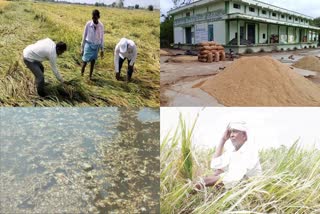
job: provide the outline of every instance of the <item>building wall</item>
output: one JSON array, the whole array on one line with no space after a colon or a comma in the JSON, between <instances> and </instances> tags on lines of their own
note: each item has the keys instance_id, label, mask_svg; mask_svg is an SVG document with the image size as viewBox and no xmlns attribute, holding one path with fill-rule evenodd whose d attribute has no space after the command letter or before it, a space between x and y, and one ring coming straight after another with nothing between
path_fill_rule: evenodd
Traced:
<instances>
[{"instance_id":1,"label":"building wall","mask_svg":"<svg viewBox=\"0 0 320 214\"><path fill-rule=\"evenodd\" d=\"M290 23L302 24L306 26L310 24L304 21L307 21L303 17L302 22L300 16L299 18L293 14L290 14L282 13L278 11L272 11L272 10L265 8L258 7L252 4L253 5L247 5L242 3L229 1L229 13L241 13L253 16L258 16L262 18L269 18L273 20L277 20ZM233 7L233 4L235 3L240 5L240 9L237 9ZM255 8L255 12L250 12L249 7L251 7ZM262 10L266 10L266 14L262 14ZM272 15L273 12L277 15L275 17L273 16ZM289 16L293 17L291 18L293 19L289 20ZM295 18L298 18L298 21L295 21ZM285 15L284 16L282 19L281 15Z\"/></svg>"},{"instance_id":2,"label":"building wall","mask_svg":"<svg viewBox=\"0 0 320 214\"><path fill-rule=\"evenodd\" d=\"M281 17L282 13L265 8L261 8L253 4L251 5L245 5L239 2L229 2L228 14L236 13L240 13L263 18L268 18L279 21L290 23L309 25L309 21L297 17L293 14L283 14L285 17ZM208 25L212 23L214 31L214 40L222 44L226 44L226 28L225 30L226 25L224 20L212 22L208 21L203 21L199 23L199 21L194 23L189 22L188 26L192 27L192 44L195 44L202 40L208 39ZM218 10L225 9L225 1L194 8L190 8L175 15L175 19L186 17L187 13L193 16L200 14L204 14ZM269 24L269 34L267 31L267 24L263 23L255 23L256 38L255 39L256 43L265 44L272 34L278 35L278 25L273 24ZM281 44L300 42L300 34L298 28L295 31L295 27L288 27L288 31L286 26L280 26L279 31L279 40ZM186 43L185 26L181 24L180 27L174 27L174 43ZM234 39L237 31L237 21L233 20L229 22L229 40ZM250 21L244 21L240 20L239 22L240 26L244 27L244 38L248 39L247 30L247 26ZM314 39L316 33L303 30L301 35L307 36L309 41ZM241 9L234 8L234 3L239 4ZM256 11L251 12L248 7L253 7ZM262 14L262 10L266 11L266 14ZM273 11L276 15L274 18L272 15ZM200 34L202 38L197 38ZM266 38L262 38L264 34ZM291 16L291 21L288 17Z\"/></svg>"},{"instance_id":3,"label":"building wall","mask_svg":"<svg viewBox=\"0 0 320 214\"><path fill-rule=\"evenodd\" d=\"M228 28L230 28L229 33L229 39L231 40L235 38L236 38L235 35L235 34L237 31L237 21L230 21L229 24L230 27Z\"/></svg>"},{"instance_id":4,"label":"building wall","mask_svg":"<svg viewBox=\"0 0 320 214\"><path fill-rule=\"evenodd\" d=\"M292 27L288 27L288 43L295 43L295 39L294 28Z\"/></svg>"},{"instance_id":5,"label":"building wall","mask_svg":"<svg viewBox=\"0 0 320 214\"><path fill-rule=\"evenodd\" d=\"M225 7L225 2L217 2L219 3L212 4L208 6L208 11L210 12L215 11L221 9L223 9L224 11Z\"/></svg>"},{"instance_id":6,"label":"building wall","mask_svg":"<svg viewBox=\"0 0 320 214\"><path fill-rule=\"evenodd\" d=\"M179 43L183 43L181 44L185 43L184 36L185 38L184 28L180 27L174 27L174 43L178 44Z\"/></svg>"},{"instance_id":7,"label":"building wall","mask_svg":"<svg viewBox=\"0 0 320 214\"><path fill-rule=\"evenodd\" d=\"M246 14L247 14L251 16L258 16L258 8L254 6L246 6ZM248 9L251 7L254 8L254 12L252 12Z\"/></svg>"},{"instance_id":8,"label":"building wall","mask_svg":"<svg viewBox=\"0 0 320 214\"><path fill-rule=\"evenodd\" d=\"M214 27L214 39L217 43L222 44L226 44L226 37L225 39L226 32L225 25L225 21L218 21L216 22L212 22L212 23Z\"/></svg>"},{"instance_id":9,"label":"building wall","mask_svg":"<svg viewBox=\"0 0 320 214\"><path fill-rule=\"evenodd\" d=\"M267 43L268 39L267 28L267 24L261 23L259 23L259 43L262 44ZM263 34L265 34L265 38L263 38Z\"/></svg>"},{"instance_id":10,"label":"building wall","mask_svg":"<svg viewBox=\"0 0 320 214\"><path fill-rule=\"evenodd\" d=\"M300 37L299 28L296 28L295 42L298 43L300 41Z\"/></svg>"},{"instance_id":11,"label":"building wall","mask_svg":"<svg viewBox=\"0 0 320 214\"><path fill-rule=\"evenodd\" d=\"M287 27L285 26L280 26L279 29L279 43L282 44L286 44L287 42Z\"/></svg>"},{"instance_id":12,"label":"building wall","mask_svg":"<svg viewBox=\"0 0 320 214\"><path fill-rule=\"evenodd\" d=\"M245 13L244 9L244 5L240 3L236 3L236 4L240 4L240 9L237 9L233 7L233 6L235 2L230 2L229 5L229 13Z\"/></svg>"},{"instance_id":13,"label":"building wall","mask_svg":"<svg viewBox=\"0 0 320 214\"><path fill-rule=\"evenodd\" d=\"M270 31L270 35L275 34L273 35L278 35L278 26L276 25L269 25Z\"/></svg>"},{"instance_id":14,"label":"building wall","mask_svg":"<svg viewBox=\"0 0 320 214\"><path fill-rule=\"evenodd\" d=\"M208 12L207 11L207 7L198 7L200 8L195 8L194 10L194 14L200 14Z\"/></svg>"}]
</instances>

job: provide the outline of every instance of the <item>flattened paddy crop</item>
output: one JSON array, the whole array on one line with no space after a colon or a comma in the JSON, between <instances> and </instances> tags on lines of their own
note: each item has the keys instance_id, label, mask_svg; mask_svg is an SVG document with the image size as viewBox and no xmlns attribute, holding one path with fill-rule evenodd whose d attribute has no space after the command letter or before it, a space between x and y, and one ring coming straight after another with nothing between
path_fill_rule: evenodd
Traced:
<instances>
[{"instance_id":1,"label":"flattened paddy crop","mask_svg":"<svg viewBox=\"0 0 320 214\"><path fill-rule=\"evenodd\" d=\"M159 106L159 80L160 76L159 45L159 12L155 11L133 10L55 3L25 2L10 2L0 1L0 53L0 105L5 106L144 106L155 107ZM64 87L56 80L48 62L44 62L45 72L46 88L49 95L44 98L38 97L33 83L34 79L32 74L23 63L22 52L25 47L47 37L57 42L62 41L66 42L68 47L66 52L57 60L59 71L67 83ZM103 59L99 58L96 64L91 82L88 76L90 66L87 66L85 76L81 77L80 73L81 67L80 45L85 24L91 19L91 13L93 9L99 9L101 16L100 20L105 26L105 54ZM117 81L114 76L114 47L122 36L134 40L139 50L132 82ZM126 76L126 62L122 69L122 76Z\"/></svg>"}]
</instances>

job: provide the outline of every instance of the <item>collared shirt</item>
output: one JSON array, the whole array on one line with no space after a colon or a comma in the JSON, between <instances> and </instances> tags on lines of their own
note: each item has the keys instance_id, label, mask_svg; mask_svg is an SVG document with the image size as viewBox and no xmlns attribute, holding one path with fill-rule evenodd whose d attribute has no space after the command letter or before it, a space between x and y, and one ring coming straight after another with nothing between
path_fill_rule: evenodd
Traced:
<instances>
[{"instance_id":1,"label":"collared shirt","mask_svg":"<svg viewBox=\"0 0 320 214\"><path fill-rule=\"evenodd\" d=\"M82 39L81 45L81 49L83 50L85 43L85 41L92 43L96 45L100 45L101 50L103 51L104 49L104 27L103 25L99 20L97 25L96 26L92 20L86 23L83 34Z\"/></svg>"},{"instance_id":2,"label":"collared shirt","mask_svg":"<svg viewBox=\"0 0 320 214\"><path fill-rule=\"evenodd\" d=\"M134 62L135 63L137 56L137 48L134 42L133 41L128 39L122 38L118 44L116 45L114 55L114 59L115 71L118 72L119 72L119 65L118 61L120 56L122 59L127 58L128 60L132 60L130 62L130 66L133 66ZM127 44L127 51L125 52L121 52L120 50L120 46L126 42Z\"/></svg>"},{"instance_id":3,"label":"collared shirt","mask_svg":"<svg viewBox=\"0 0 320 214\"><path fill-rule=\"evenodd\" d=\"M47 60L49 60L51 67L52 70L58 80L62 82L63 80L59 72L58 71L56 64L57 56L56 49L56 45L51 39L47 38L46 39L40 40L38 41L34 44L27 46L23 51L23 57L27 60L31 62L37 61L40 62Z\"/></svg>"},{"instance_id":4,"label":"collared shirt","mask_svg":"<svg viewBox=\"0 0 320 214\"><path fill-rule=\"evenodd\" d=\"M211 168L216 169L221 169L225 172L221 174L222 180L226 188L230 188L236 184L245 177L250 177L260 175L262 171L259 159L259 154L257 149L251 143L247 141L242 145L238 151L234 149L227 151L217 158L213 158L211 164Z\"/></svg>"}]
</instances>

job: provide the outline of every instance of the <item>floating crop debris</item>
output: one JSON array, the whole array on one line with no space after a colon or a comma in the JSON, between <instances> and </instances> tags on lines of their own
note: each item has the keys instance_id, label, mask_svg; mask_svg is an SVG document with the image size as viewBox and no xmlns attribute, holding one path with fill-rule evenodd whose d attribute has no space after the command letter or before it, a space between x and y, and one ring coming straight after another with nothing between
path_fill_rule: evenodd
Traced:
<instances>
[{"instance_id":1,"label":"floating crop debris","mask_svg":"<svg viewBox=\"0 0 320 214\"><path fill-rule=\"evenodd\" d=\"M0 202L0 213L49 213L53 210L57 213L104 213L111 211L122 213L134 212L141 213L156 213L160 211L159 198L159 151L159 110L149 109L103 108L13 108L4 109L0 109L1 121L0 180L1 193ZM144 115L143 111L149 115L143 120L139 119L139 115Z\"/></svg>"}]
</instances>

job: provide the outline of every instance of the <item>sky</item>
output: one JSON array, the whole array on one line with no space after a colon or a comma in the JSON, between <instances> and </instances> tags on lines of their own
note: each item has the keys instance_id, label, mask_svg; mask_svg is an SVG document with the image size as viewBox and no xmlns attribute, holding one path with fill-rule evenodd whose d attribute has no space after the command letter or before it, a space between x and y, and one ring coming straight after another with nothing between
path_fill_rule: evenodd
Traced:
<instances>
[{"instance_id":1,"label":"sky","mask_svg":"<svg viewBox=\"0 0 320 214\"><path fill-rule=\"evenodd\" d=\"M193 144L203 148L210 148L215 147L220 140L227 126L230 121L246 121L248 129L248 139L254 143L260 149L273 147L278 149L281 145L290 146L300 137L300 144L306 149L310 148L314 145L320 150L320 108L274 108L270 107L266 108L229 108L213 107L202 108L172 107L168 108L162 107L160 114L160 124L161 128L160 135L161 141L170 130L174 131L178 123L179 113L180 111L190 126L199 111L199 117L194 131L193 140Z\"/></svg>"},{"instance_id":2,"label":"sky","mask_svg":"<svg viewBox=\"0 0 320 214\"><path fill-rule=\"evenodd\" d=\"M320 1L318 0L260 0L260 1L272 4L286 9L291 10L310 16L314 18L319 17L320 17ZM173 6L172 0L160 0L161 2L161 6L160 4L161 10L161 14L166 14Z\"/></svg>"},{"instance_id":3,"label":"sky","mask_svg":"<svg viewBox=\"0 0 320 214\"><path fill-rule=\"evenodd\" d=\"M160 0L124 0L124 5L127 6L134 6L135 4L139 4L139 6L146 7L150 6L148 5L153 5L155 9L156 8L160 8ZM84 3L88 3L93 4L97 2L99 3L112 4L112 3L118 1L116 0L65 0L71 2Z\"/></svg>"}]
</instances>

